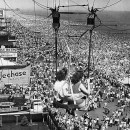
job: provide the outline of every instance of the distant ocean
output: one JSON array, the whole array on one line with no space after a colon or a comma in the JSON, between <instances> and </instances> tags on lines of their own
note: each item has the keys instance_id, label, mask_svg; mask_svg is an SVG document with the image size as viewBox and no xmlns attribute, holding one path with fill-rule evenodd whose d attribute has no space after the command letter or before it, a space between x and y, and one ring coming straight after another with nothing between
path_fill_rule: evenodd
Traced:
<instances>
[{"instance_id":1,"label":"distant ocean","mask_svg":"<svg viewBox=\"0 0 130 130\"><path fill-rule=\"evenodd\" d=\"M129 24L130 24L130 12L128 11L123 11L125 12L121 11L105 11L101 12L97 12L98 17L103 21L107 21L106 20L110 21L114 21L118 23ZM71 19L71 20L75 20L78 21L76 20L86 21L86 17L82 17L86 14L78 15L80 14L68 14L70 15L66 14L61 14L61 18L64 19L68 19L69 16ZM48 11L48 12L44 10L38 10L37 12L36 10L36 15L41 16L47 17L47 14L48 16L51 12L52 11ZM34 11L32 10L24 10L20 12L23 12L21 13L27 14L34 15ZM72 11L75 12L81 12L79 11Z\"/></svg>"},{"instance_id":2,"label":"distant ocean","mask_svg":"<svg viewBox=\"0 0 130 130\"><path fill-rule=\"evenodd\" d=\"M122 34L123 33L124 35L128 35L129 38L130 36L130 12L123 11L125 12L119 11L105 11L101 12L97 12L97 15L100 19L103 25L102 25L98 28L95 30L105 31L109 31L109 32ZM75 22L82 23L84 25L86 24L87 18L87 14L61 14L61 19L64 20L69 20ZM51 11L40 10L36 11L36 13L37 16L46 17L50 15ZM24 14L30 15L34 15L35 14L33 10L23 10L25 11L20 11ZM76 12L78 11L74 11L72 12Z\"/></svg>"}]
</instances>

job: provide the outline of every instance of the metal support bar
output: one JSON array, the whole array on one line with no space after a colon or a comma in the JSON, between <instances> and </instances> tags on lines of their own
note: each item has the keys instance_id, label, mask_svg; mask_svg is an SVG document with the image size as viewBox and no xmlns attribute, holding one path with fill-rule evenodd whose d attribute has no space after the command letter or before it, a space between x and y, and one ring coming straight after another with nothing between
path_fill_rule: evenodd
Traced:
<instances>
[{"instance_id":1,"label":"metal support bar","mask_svg":"<svg viewBox=\"0 0 130 130\"><path fill-rule=\"evenodd\" d=\"M56 75L57 73L57 38L58 30L55 30L55 57L56 69Z\"/></svg>"},{"instance_id":2,"label":"metal support bar","mask_svg":"<svg viewBox=\"0 0 130 130\"><path fill-rule=\"evenodd\" d=\"M89 78L90 74L90 66L91 54L91 49L92 43L91 45L92 33L92 28L90 31L90 36L89 45L89 49L88 62L88 73L87 78Z\"/></svg>"}]
</instances>

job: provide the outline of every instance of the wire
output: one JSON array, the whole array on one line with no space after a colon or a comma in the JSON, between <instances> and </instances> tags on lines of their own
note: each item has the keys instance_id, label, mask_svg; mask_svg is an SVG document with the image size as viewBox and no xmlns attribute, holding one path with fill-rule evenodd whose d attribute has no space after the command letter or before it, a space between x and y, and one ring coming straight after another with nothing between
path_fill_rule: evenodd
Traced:
<instances>
[{"instance_id":1,"label":"wire","mask_svg":"<svg viewBox=\"0 0 130 130\"><path fill-rule=\"evenodd\" d=\"M96 8L99 9L105 9L112 6L117 4L123 0L120 0L112 4L101 8Z\"/></svg>"},{"instance_id":2,"label":"wire","mask_svg":"<svg viewBox=\"0 0 130 130\"><path fill-rule=\"evenodd\" d=\"M69 0L72 2L80 6L78 3L72 0ZM88 10L88 8L87 8L83 6L81 7Z\"/></svg>"},{"instance_id":3,"label":"wire","mask_svg":"<svg viewBox=\"0 0 130 130\"><path fill-rule=\"evenodd\" d=\"M28 20L28 19L24 17L19 15L19 14L14 11L14 9L13 9L9 6L5 0L3 0L4 2L12 12L13 12L18 16L24 19Z\"/></svg>"},{"instance_id":4,"label":"wire","mask_svg":"<svg viewBox=\"0 0 130 130\"><path fill-rule=\"evenodd\" d=\"M74 102L75 105L76 103L74 96L73 89L71 83L70 74L71 64L71 60L72 52L69 47L67 42L66 39L64 39L66 44L67 49L69 54L69 74L68 75L70 76L68 76L70 91L71 89L72 98Z\"/></svg>"},{"instance_id":5,"label":"wire","mask_svg":"<svg viewBox=\"0 0 130 130\"><path fill-rule=\"evenodd\" d=\"M99 27L102 23L101 19L96 15L96 17L100 24L98 25Z\"/></svg>"},{"instance_id":6,"label":"wire","mask_svg":"<svg viewBox=\"0 0 130 130\"><path fill-rule=\"evenodd\" d=\"M79 42L82 36L86 34L89 30L92 30L100 26L102 23L99 17L95 14L95 16L98 20L100 24L96 26L94 26L90 29L88 29L84 32L82 33L77 42Z\"/></svg>"},{"instance_id":7,"label":"wire","mask_svg":"<svg viewBox=\"0 0 130 130\"><path fill-rule=\"evenodd\" d=\"M3 0L5 4L6 5L7 5L10 10L11 8L12 13L13 12L18 16L24 19L29 20L26 18L21 16L17 13L9 6L5 0ZM46 19L46 18L45 17L45 19Z\"/></svg>"},{"instance_id":8,"label":"wire","mask_svg":"<svg viewBox=\"0 0 130 130\"><path fill-rule=\"evenodd\" d=\"M92 6L93 8L96 0L93 0L93 6Z\"/></svg>"},{"instance_id":9,"label":"wire","mask_svg":"<svg viewBox=\"0 0 130 130\"><path fill-rule=\"evenodd\" d=\"M79 42L83 35L85 35L89 30L88 28L86 31L81 34L77 42Z\"/></svg>"},{"instance_id":10,"label":"wire","mask_svg":"<svg viewBox=\"0 0 130 130\"><path fill-rule=\"evenodd\" d=\"M104 6L102 10L100 10L100 12L105 10L105 9L108 5L110 2L110 0L108 0L108 1L105 7Z\"/></svg>"},{"instance_id":11,"label":"wire","mask_svg":"<svg viewBox=\"0 0 130 130\"><path fill-rule=\"evenodd\" d=\"M77 42L79 45L78 49L79 47L80 49L80 45L79 42L82 36L86 34L88 31L93 30L98 27L101 26L101 21L99 17L95 14L95 16L98 20L99 21L99 25L95 26L95 25L90 28L92 29L87 29L86 31L82 33ZM93 61L93 67L94 65L94 59Z\"/></svg>"},{"instance_id":12,"label":"wire","mask_svg":"<svg viewBox=\"0 0 130 130\"><path fill-rule=\"evenodd\" d=\"M103 26L109 29L119 31L129 31L130 29L115 29L103 24L103 23L101 23L102 25Z\"/></svg>"},{"instance_id":13,"label":"wire","mask_svg":"<svg viewBox=\"0 0 130 130\"><path fill-rule=\"evenodd\" d=\"M50 9L51 8L40 3L35 0L33 0L35 3L41 6L46 9ZM54 1L55 0L53 0L53 1Z\"/></svg>"},{"instance_id":14,"label":"wire","mask_svg":"<svg viewBox=\"0 0 130 130\"><path fill-rule=\"evenodd\" d=\"M94 51L93 47L94 48L92 44L92 50L91 48L92 56L92 61L93 65L92 68L95 69L94 57L94 53L93 49Z\"/></svg>"},{"instance_id":15,"label":"wire","mask_svg":"<svg viewBox=\"0 0 130 130\"><path fill-rule=\"evenodd\" d=\"M61 6L58 7L68 7L79 6L83 6L81 7L85 6L89 6L87 5L83 4L85 5L73 5Z\"/></svg>"},{"instance_id":16,"label":"wire","mask_svg":"<svg viewBox=\"0 0 130 130\"><path fill-rule=\"evenodd\" d=\"M43 9L47 9L45 7L36 2L35 2L37 5Z\"/></svg>"},{"instance_id":17,"label":"wire","mask_svg":"<svg viewBox=\"0 0 130 130\"><path fill-rule=\"evenodd\" d=\"M8 8L18 16L23 19L27 20L31 20L26 18L22 16L21 16L17 13L9 6L5 0L3 0L6 6L7 4ZM47 18L49 17L45 18L43 19L49 19ZM27 27L24 28L29 29ZM33 1L34 1L35 0L33 0Z\"/></svg>"}]
</instances>

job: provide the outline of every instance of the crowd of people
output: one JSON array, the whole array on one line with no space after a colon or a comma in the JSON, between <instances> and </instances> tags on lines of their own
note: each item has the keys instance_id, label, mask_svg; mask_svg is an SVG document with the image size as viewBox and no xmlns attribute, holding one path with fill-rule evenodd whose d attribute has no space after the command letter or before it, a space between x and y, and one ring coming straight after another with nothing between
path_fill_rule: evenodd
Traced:
<instances>
[{"instance_id":1,"label":"crowd of people","mask_svg":"<svg viewBox=\"0 0 130 130\"><path fill-rule=\"evenodd\" d=\"M130 98L129 92L130 90L128 86L124 86L117 80L124 77L128 74L129 70L129 41L122 37L121 38L116 34L111 36L108 34L102 32L98 32L94 31L92 38L92 45L93 50L91 55L91 59L90 76L93 77L92 82L91 90L87 91L87 98L92 104L82 104L85 112L87 107L87 112L81 115L72 112L77 112L77 110L71 111L67 106L67 115L62 112L58 112L59 108L54 108L56 104L51 101L53 101L52 97L56 96L54 92L54 88L56 79L55 72L55 63L54 38L53 36L54 32L51 26L51 19L43 19L39 17L37 19L37 25L36 27L35 22L31 16L24 16L31 21L28 22L24 20L19 19L19 21L13 19L9 29L16 37L16 46L18 49L18 64L31 64L31 76L33 76L30 86L24 91L25 95L29 93L36 97L40 97L42 99L46 99L47 104L50 115L57 126L63 129L78 130L78 129L89 130L89 129L96 130L104 130L110 128L121 130L129 130L130 120L129 114ZM89 39L89 32L77 43L78 39L70 38L66 37L71 33L75 35L79 34L79 30L75 28L65 29L68 25L68 21L61 21L61 29L59 30L58 53L58 65L59 73L62 67L70 68L68 70L71 76L71 81L73 85L78 84L75 80L79 70L82 70L83 74L81 78L78 77L78 82L82 82L83 86L86 86L87 82L87 55L88 49ZM80 99L82 99L82 103L86 103L86 96L83 96L80 91ZM92 113L93 112L99 111L99 108L102 112L95 118ZM71 64L69 59L70 55L68 52L66 43L72 52L71 56ZM72 98L72 90L66 90L67 94ZM62 95L60 102L60 105L64 101L66 97ZM67 100L68 106L73 103ZM67 43L64 39L68 39ZM115 107L108 107L112 105ZM80 102L78 105L79 110L79 106Z\"/></svg>"},{"instance_id":2,"label":"crowd of people","mask_svg":"<svg viewBox=\"0 0 130 130\"><path fill-rule=\"evenodd\" d=\"M73 115L73 116L69 114L67 116L66 113L58 112L58 109L52 108L51 109L50 114L54 121L56 125L65 129L88 129L90 128L94 130L104 130L110 128L122 130L126 129L128 130L129 128L129 120L130 122L129 113L129 109L130 103L129 99L130 99L129 93L130 89L126 86L127 87L122 86L117 88L114 88L109 84L105 90L101 91L100 90L99 96L97 96L94 100L93 104L90 105L87 113L85 113L81 116ZM95 111L98 109L103 109L104 113L105 114L98 115L97 117L93 118L90 113L92 112L90 111ZM113 103L117 106L116 109L111 109L111 106L108 105L114 104ZM92 97L91 93L89 96L90 100ZM94 89L99 89L98 87Z\"/></svg>"}]
</instances>

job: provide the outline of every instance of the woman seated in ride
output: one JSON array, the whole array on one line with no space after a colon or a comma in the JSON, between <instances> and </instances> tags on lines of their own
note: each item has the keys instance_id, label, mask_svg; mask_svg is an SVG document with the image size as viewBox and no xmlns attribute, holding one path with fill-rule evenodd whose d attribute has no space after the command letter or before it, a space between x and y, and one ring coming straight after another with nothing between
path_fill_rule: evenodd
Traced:
<instances>
[{"instance_id":1,"label":"woman seated in ride","mask_svg":"<svg viewBox=\"0 0 130 130\"><path fill-rule=\"evenodd\" d=\"M89 79L86 81L88 81L87 84L88 82L87 86L84 86L82 82L81 83L83 76L83 71L79 71L81 70L78 71L74 74L73 75L71 79L72 86L73 96L72 94L75 103L77 107L78 108L82 108L87 105L88 101L87 100L88 95L89 97L90 92L90 88Z\"/></svg>"},{"instance_id":2,"label":"woman seated in ride","mask_svg":"<svg viewBox=\"0 0 130 130\"><path fill-rule=\"evenodd\" d=\"M55 98L58 102L63 103L63 100L65 102L66 101L66 97L72 96L71 95L70 93L69 95L69 91L68 87L69 89L68 82L66 80L67 74L67 70L68 69L64 68L63 69L58 71L56 75L56 81L54 85L54 92Z\"/></svg>"}]
</instances>

